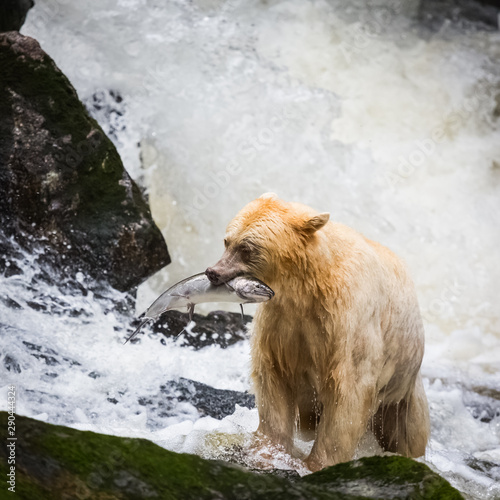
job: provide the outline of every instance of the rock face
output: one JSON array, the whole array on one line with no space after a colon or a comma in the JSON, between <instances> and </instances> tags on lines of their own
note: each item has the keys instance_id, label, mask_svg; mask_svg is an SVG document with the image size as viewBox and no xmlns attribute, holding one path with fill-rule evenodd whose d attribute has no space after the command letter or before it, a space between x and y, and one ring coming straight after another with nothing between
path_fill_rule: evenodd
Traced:
<instances>
[{"instance_id":1,"label":"rock face","mask_svg":"<svg viewBox=\"0 0 500 500\"><path fill-rule=\"evenodd\" d=\"M172 380L161 386L158 394L139 398L139 405L147 407L148 423L151 428L158 428L163 418L180 414L178 404L188 403L192 404L201 416L208 416L220 420L234 413L236 404L250 409L255 407L255 396L246 392L217 389L203 383L183 378L176 381Z\"/></svg>"},{"instance_id":2,"label":"rock face","mask_svg":"<svg viewBox=\"0 0 500 500\"><path fill-rule=\"evenodd\" d=\"M218 461L205 460L197 456L170 452L146 440L122 438L97 434L49 424L15 415L15 432L18 441L7 441L7 413L0 412L0 436L3 443L15 443L13 451L7 445L0 448L0 472L6 480L5 488L14 487L15 498L46 500L61 498L139 499L146 498L194 500L209 499L287 499L336 499L397 498L453 500L464 497L425 465L403 457L372 457L337 465L302 478L295 477L292 481L275 474L257 474L240 467ZM15 471L9 475L7 458L15 456Z\"/></svg>"},{"instance_id":3,"label":"rock face","mask_svg":"<svg viewBox=\"0 0 500 500\"><path fill-rule=\"evenodd\" d=\"M15 32L0 34L0 204L0 225L6 237L1 243L3 256L9 253L8 242L11 237L30 253L38 253L40 265L49 265L65 276L81 271L106 282L122 291L130 289L171 261L161 233L152 220L149 208L140 191L125 170L114 146L87 112L69 82L35 40ZM0 258L0 272L4 270Z\"/></svg>"},{"instance_id":4,"label":"rock face","mask_svg":"<svg viewBox=\"0 0 500 500\"><path fill-rule=\"evenodd\" d=\"M25 20L28 10L33 7L34 3L33 0L3 0L0 3L0 32L13 31L19 31Z\"/></svg>"}]
</instances>

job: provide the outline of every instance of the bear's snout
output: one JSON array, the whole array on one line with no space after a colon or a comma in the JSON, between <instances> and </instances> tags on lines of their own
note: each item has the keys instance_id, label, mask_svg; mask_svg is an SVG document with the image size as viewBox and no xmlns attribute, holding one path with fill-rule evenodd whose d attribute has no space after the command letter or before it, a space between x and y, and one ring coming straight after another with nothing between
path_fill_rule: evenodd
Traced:
<instances>
[{"instance_id":1,"label":"bear's snout","mask_svg":"<svg viewBox=\"0 0 500 500\"><path fill-rule=\"evenodd\" d=\"M239 253L233 249L232 251L226 250L218 262L212 266L206 269L205 274L213 285L221 285L236 277L247 273L247 269L243 262Z\"/></svg>"},{"instance_id":2,"label":"bear's snout","mask_svg":"<svg viewBox=\"0 0 500 500\"><path fill-rule=\"evenodd\" d=\"M206 269L205 273L208 278L212 284L217 285L221 284L220 274L213 268L210 267Z\"/></svg>"}]
</instances>

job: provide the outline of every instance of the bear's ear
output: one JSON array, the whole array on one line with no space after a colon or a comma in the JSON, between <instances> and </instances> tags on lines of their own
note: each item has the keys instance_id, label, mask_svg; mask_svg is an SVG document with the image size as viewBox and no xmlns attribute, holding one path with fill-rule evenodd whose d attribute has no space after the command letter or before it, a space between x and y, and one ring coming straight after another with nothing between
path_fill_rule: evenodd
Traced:
<instances>
[{"instance_id":1,"label":"bear's ear","mask_svg":"<svg viewBox=\"0 0 500 500\"><path fill-rule=\"evenodd\" d=\"M267 199L274 200L278 199L278 195L272 192L267 192L269 193L265 193L260 196L259 199Z\"/></svg>"},{"instance_id":2,"label":"bear's ear","mask_svg":"<svg viewBox=\"0 0 500 500\"><path fill-rule=\"evenodd\" d=\"M314 216L305 220L302 225L302 230L309 234L312 234L322 228L329 220L330 214L325 212Z\"/></svg>"}]
</instances>

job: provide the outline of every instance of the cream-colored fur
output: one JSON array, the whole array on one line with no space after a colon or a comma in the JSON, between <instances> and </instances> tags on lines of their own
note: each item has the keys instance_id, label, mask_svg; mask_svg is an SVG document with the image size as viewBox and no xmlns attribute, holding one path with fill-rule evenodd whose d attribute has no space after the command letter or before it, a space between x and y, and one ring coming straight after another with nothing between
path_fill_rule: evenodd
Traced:
<instances>
[{"instance_id":1,"label":"cream-colored fur","mask_svg":"<svg viewBox=\"0 0 500 500\"><path fill-rule=\"evenodd\" d=\"M235 273L246 273L265 281L275 292L275 298L259 306L253 324L252 347L252 378L260 420L259 432L291 452L296 426L316 429L315 441L307 463L311 471L351 459L366 428L371 428L384 450L416 457L424 454L429 434L428 406L419 371L424 350L424 333L414 286L402 261L388 249L341 224L328 222L329 214L320 214L303 205L283 202L274 195L267 194L246 206L229 224L226 235L226 252L212 272L223 280Z\"/></svg>"}]
</instances>

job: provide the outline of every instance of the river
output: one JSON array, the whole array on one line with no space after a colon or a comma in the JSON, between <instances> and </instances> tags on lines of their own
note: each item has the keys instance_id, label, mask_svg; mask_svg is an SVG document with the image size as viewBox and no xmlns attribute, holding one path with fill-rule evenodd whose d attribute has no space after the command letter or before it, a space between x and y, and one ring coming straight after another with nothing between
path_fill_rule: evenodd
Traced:
<instances>
[{"instance_id":1,"label":"river","mask_svg":"<svg viewBox=\"0 0 500 500\"><path fill-rule=\"evenodd\" d=\"M391 248L407 262L416 284L426 329L426 352L422 369L431 411L432 436L424 460L471 498L500 498L500 232L500 33L471 22L443 22L438 28L422 21L417 1L352 2L287 0L263 2L238 0L219 1L91 0L82 3L49 0L36 2L21 32L37 39L77 89L78 94L115 143L130 174L148 195L153 216L168 242L173 263L139 287L136 310L110 314L108 301L121 301L124 296L108 289L105 300L81 293L70 294L54 304L55 290L38 290L39 308L12 309L0 302L1 323L18 328L25 343L14 343L4 329L2 342L9 342L8 355L17 359L18 412L50 422L117 435L145 437L169 449L216 457L222 453L212 436L242 444L257 425L256 410L241 408L222 421L200 416L190 404L180 404L167 416L153 418L137 400L157 393L160 384L183 377L221 388L241 391L249 389L249 348L246 340L224 350L214 346L195 351L145 334L140 343L122 345L128 322L169 285L216 262L222 252L224 227L243 205L264 192L273 191L285 199L306 203ZM30 257L20 262L25 274L0 278L3 293L23 306L31 300L29 291ZM71 361L51 365L31 355L26 342L46 348ZM273 465L303 471L299 462L277 456ZM2 380L13 379L4 362Z\"/></svg>"}]
</instances>

